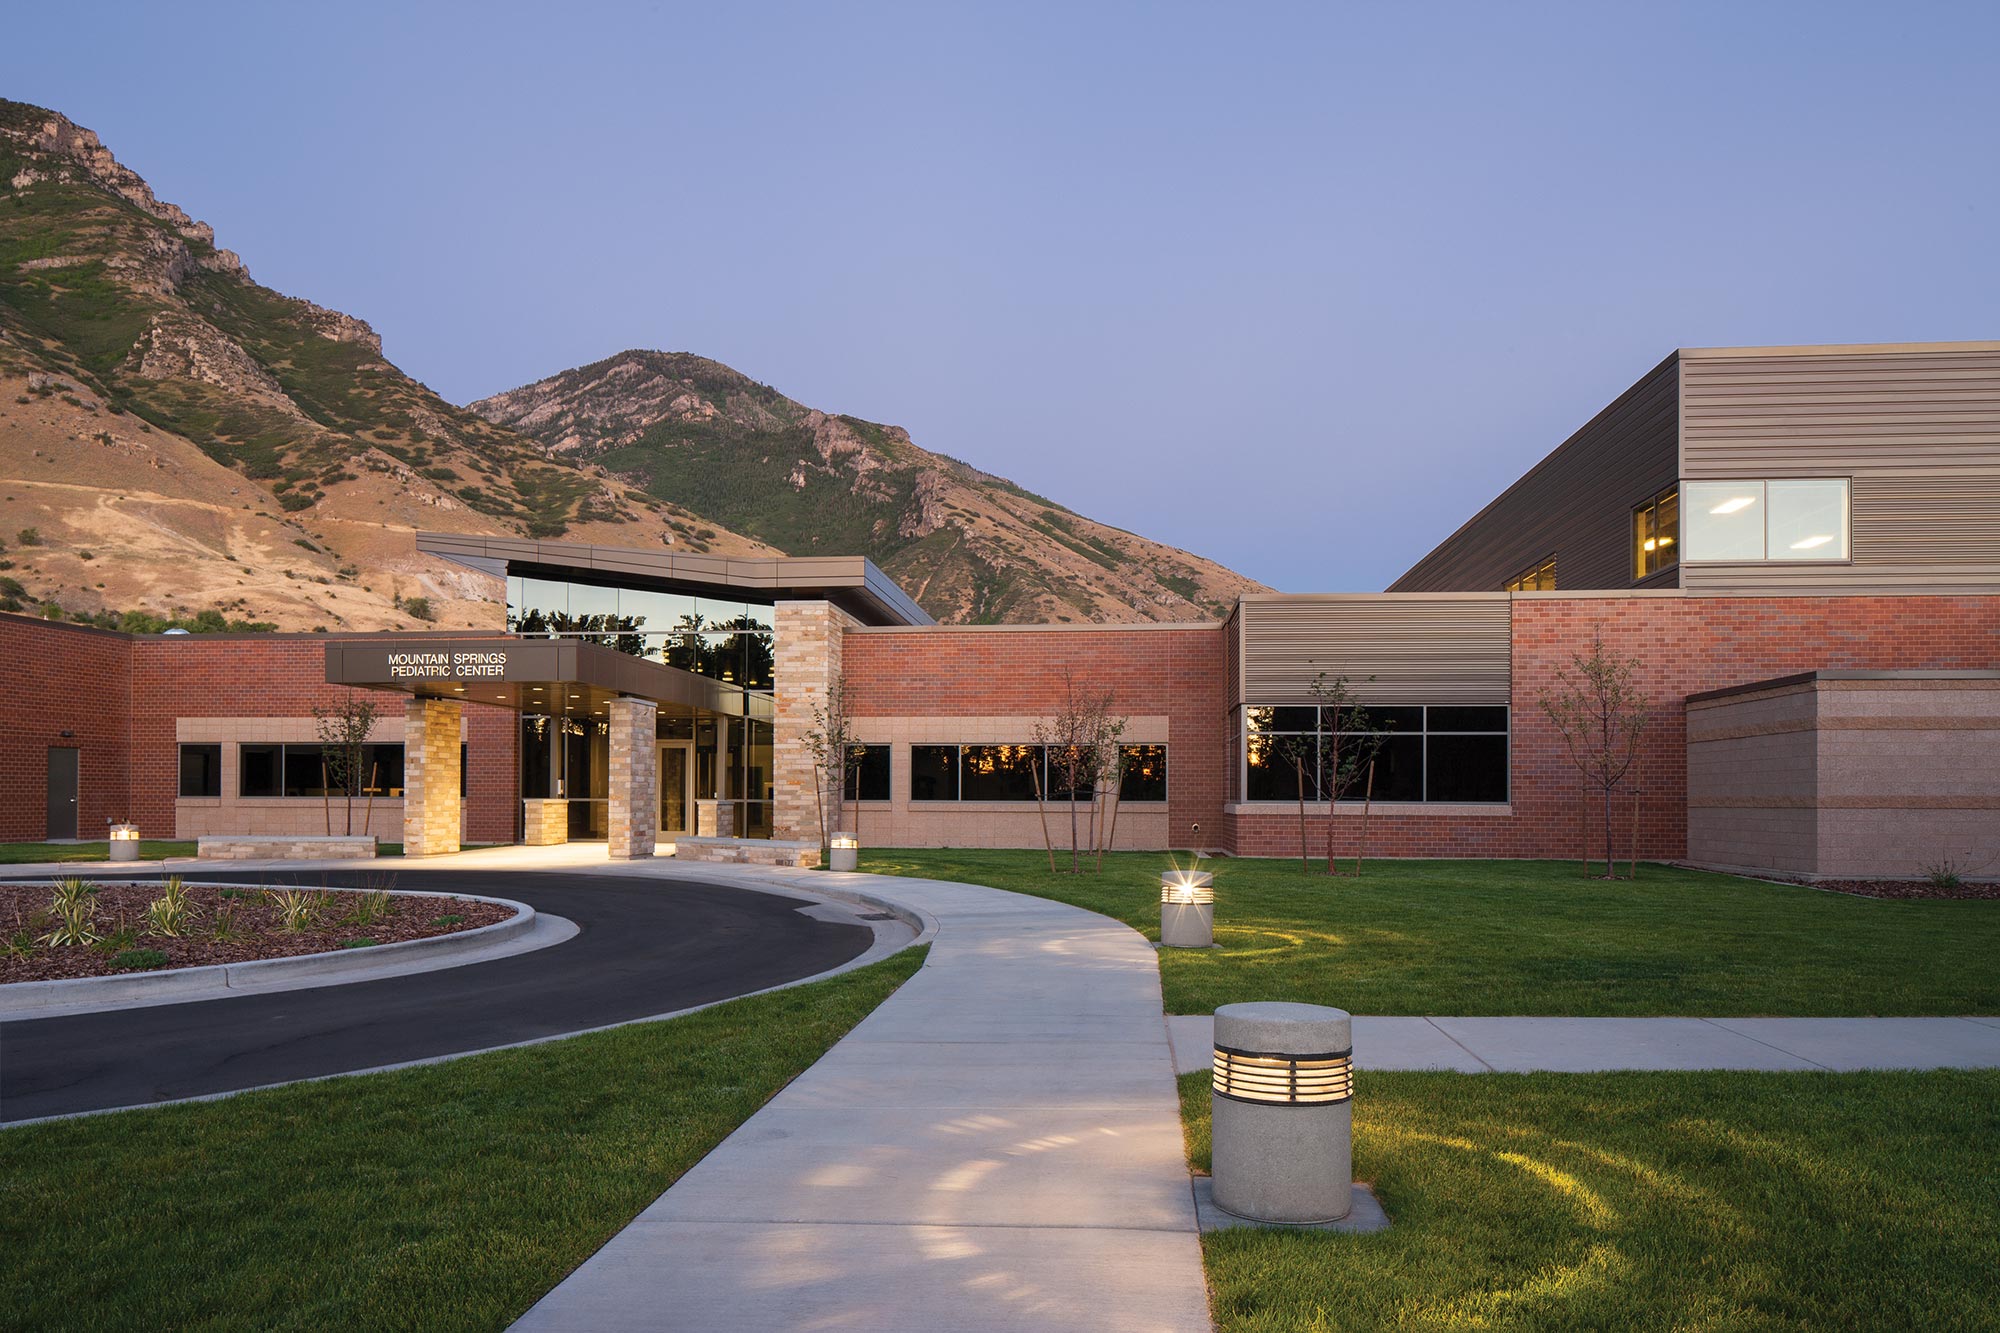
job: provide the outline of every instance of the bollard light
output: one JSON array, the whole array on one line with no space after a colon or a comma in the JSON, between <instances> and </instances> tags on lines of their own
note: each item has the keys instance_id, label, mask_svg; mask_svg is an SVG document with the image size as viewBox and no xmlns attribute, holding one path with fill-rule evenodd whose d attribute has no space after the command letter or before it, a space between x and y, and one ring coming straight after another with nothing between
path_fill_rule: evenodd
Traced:
<instances>
[{"instance_id":1,"label":"bollard light","mask_svg":"<svg viewBox=\"0 0 2000 1333\"><path fill-rule=\"evenodd\" d=\"M109 831L109 861L137 861L140 849L140 833L137 825L132 823L113 823Z\"/></svg>"},{"instance_id":2,"label":"bollard light","mask_svg":"<svg viewBox=\"0 0 2000 1333\"><path fill-rule=\"evenodd\" d=\"M1216 1010L1212 1089L1211 1155L1214 1202L1223 1210L1254 1221L1297 1224L1321 1223L1345 1218L1353 1207L1351 1156L1352 1022L1345 1010L1289 1002L1224 1005Z\"/></svg>"},{"instance_id":3,"label":"bollard light","mask_svg":"<svg viewBox=\"0 0 2000 1333\"><path fill-rule=\"evenodd\" d=\"M829 869L835 871L855 871L858 865L859 840L857 835L850 833L834 833L829 838Z\"/></svg>"},{"instance_id":4,"label":"bollard light","mask_svg":"<svg viewBox=\"0 0 2000 1333\"><path fill-rule=\"evenodd\" d=\"M1213 945L1214 890L1212 872L1176 869L1161 873L1161 943L1163 947L1188 948L1207 948Z\"/></svg>"}]
</instances>

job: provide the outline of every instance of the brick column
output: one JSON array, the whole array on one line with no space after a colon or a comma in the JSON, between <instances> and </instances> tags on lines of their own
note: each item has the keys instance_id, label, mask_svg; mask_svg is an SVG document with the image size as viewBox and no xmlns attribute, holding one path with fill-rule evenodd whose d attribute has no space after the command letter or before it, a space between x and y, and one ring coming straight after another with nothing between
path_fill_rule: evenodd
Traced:
<instances>
[{"instance_id":1,"label":"brick column","mask_svg":"<svg viewBox=\"0 0 2000 1333\"><path fill-rule=\"evenodd\" d=\"M403 849L407 857L457 852L461 845L461 702L454 700L412 699L407 707L405 734L405 803Z\"/></svg>"},{"instance_id":2,"label":"brick column","mask_svg":"<svg viewBox=\"0 0 2000 1333\"><path fill-rule=\"evenodd\" d=\"M656 705L649 701L621 696L609 704L609 757L608 828L609 854L612 859L650 858L655 853L659 805L656 738Z\"/></svg>"},{"instance_id":3,"label":"brick column","mask_svg":"<svg viewBox=\"0 0 2000 1333\"><path fill-rule=\"evenodd\" d=\"M788 601L775 605L775 679L773 839L816 841L820 835L814 795L815 766L805 733L815 729L814 708L824 706L830 686L841 674L844 634L860 623L848 613L824 601ZM837 793L827 793L832 807L827 810L829 831L840 827Z\"/></svg>"}]
</instances>

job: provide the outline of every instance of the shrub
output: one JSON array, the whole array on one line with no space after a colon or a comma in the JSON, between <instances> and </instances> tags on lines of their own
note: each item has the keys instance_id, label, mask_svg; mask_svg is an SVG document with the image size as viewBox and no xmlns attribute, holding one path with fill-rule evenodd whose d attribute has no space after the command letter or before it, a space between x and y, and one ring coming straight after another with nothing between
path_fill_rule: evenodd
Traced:
<instances>
[{"instance_id":1,"label":"shrub","mask_svg":"<svg viewBox=\"0 0 2000 1333\"><path fill-rule=\"evenodd\" d=\"M238 921L237 909L233 906L223 906L218 911L212 923L212 936L218 943L232 943L240 940L246 936Z\"/></svg>"},{"instance_id":2,"label":"shrub","mask_svg":"<svg viewBox=\"0 0 2000 1333\"><path fill-rule=\"evenodd\" d=\"M428 597L405 598L401 608L413 618L421 621L430 622L435 620L435 612Z\"/></svg>"},{"instance_id":3,"label":"shrub","mask_svg":"<svg viewBox=\"0 0 2000 1333\"><path fill-rule=\"evenodd\" d=\"M269 897L279 910L282 929L289 932L299 932L319 923L325 909L325 894L296 888L270 891Z\"/></svg>"},{"instance_id":4,"label":"shrub","mask_svg":"<svg viewBox=\"0 0 2000 1333\"><path fill-rule=\"evenodd\" d=\"M36 947L36 939L31 931L21 930L0 941L0 956L24 958L30 956Z\"/></svg>"},{"instance_id":5,"label":"shrub","mask_svg":"<svg viewBox=\"0 0 2000 1333\"><path fill-rule=\"evenodd\" d=\"M112 961L112 966L124 970L152 970L165 966L168 961L167 955L158 949L126 949L115 956Z\"/></svg>"},{"instance_id":6,"label":"shrub","mask_svg":"<svg viewBox=\"0 0 2000 1333\"><path fill-rule=\"evenodd\" d=\"M379 919L392 915L395 909L395 902L387 890L376 889L359 895L353 909L346 919L349 924L368 925Z\"/></svg>"},{"instance_id":7,"label":"shrub","mask_svg":"<svg viewBox=\"0 0 2000 1333\"><path fill-rule=\"evenodd\" d=\"M41 546L42 539L37 528L30 527L19 530L17 534L17 541L19 545L26 547Z\"/></svg>"},{"instance_id":8,"label":"shrub","mask_svg":"<svg viewBox=\"0 0 2000 1333\"><path fill-rule=\"evenodd\" d=\"M179 937L187 927L193 914L189 892L179 875L167 877L161 894L147 905L146 914L149 933L169 937Z\"/></svg>"}]
</instances>

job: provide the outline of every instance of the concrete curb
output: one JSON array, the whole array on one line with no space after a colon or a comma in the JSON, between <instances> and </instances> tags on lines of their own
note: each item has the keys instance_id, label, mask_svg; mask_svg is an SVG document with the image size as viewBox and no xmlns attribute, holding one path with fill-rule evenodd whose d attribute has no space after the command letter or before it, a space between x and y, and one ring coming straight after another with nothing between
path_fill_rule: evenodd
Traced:
<instances>
[{"instance_id":1,"label":"concrete curb","mask_svg":"<svg viewBox=\"0 0 2000 1333\"><path fill-rule=\"evenodd\" d=\"M536 930L537 911L523 902L481 896L391 889L392 897L483 902L514 908L514 915L507 920L461 932L356 949L112 976L55 979L0 985L0 1021L19 1021L40 1017L217 998L234 993L291 988L297 983L320 978L323 984L341 984L409 971L414 964L428 968L480 961ZM191 887L242 888L240 884L188 881Z\"/></svg>"}]
</instances>

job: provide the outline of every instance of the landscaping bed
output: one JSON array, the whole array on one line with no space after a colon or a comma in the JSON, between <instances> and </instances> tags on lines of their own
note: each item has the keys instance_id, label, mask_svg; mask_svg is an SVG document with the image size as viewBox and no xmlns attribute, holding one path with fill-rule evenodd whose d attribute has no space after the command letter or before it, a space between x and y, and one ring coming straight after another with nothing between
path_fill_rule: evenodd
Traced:
<instances>
[{"instance_id":1,"label":"landscaping bed","mask_svg":"<svg viewBox=\"0 0 2000 1333\"><path fill-rule=\"evenodd\" d=\"M158 906L174 882L139 883L76 881L57 884L0 884L0 984L126 974L332 952L452 934L509 920L516 909L499 904L440 896L409 897L375 889L267 889L250 886L173 886L180 903L164 911ZM82 904L66 911L63 900Z\"/></svg>"},{"instance_id":2,"label":"landscaping bed","mask_svg":"<svg viewBox=\"0 0 2000 1333\"><path fill-rule=\"evenodd\" d=\"M1926 880L1820 880L1816 881L1796 881L1818 889L1864 897L1903 900L2000 900L2000 881L1944 883Z\"/></svg>"}]
</instances>

